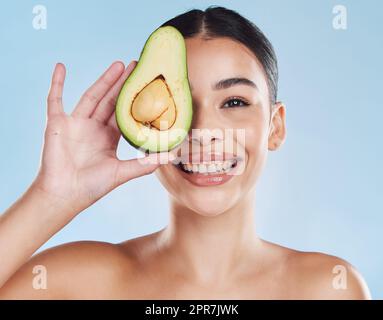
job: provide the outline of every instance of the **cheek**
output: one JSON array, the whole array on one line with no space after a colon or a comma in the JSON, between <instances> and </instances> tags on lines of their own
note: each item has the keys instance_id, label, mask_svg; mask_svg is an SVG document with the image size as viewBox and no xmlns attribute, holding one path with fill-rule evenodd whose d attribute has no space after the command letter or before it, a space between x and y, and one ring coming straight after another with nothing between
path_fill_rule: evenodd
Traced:
<instances>
[{"instance_id":1,"label":"cheek","mask_svg":"<svg viewBox=\"0 0 383 320\"><path fill-rule=\"evenodd\" d=\"M264 117L260 117L253 120L251 124L247 124L245 128L245 148L247 156L247 164L246 173L250 182L250 183L254 183L254 179L258 177L263 167L267 157L268 151L268 124Z\"/></svg>"},{"instance_id":2,"label":"cheek","mask_svg":"<svg viewBox=\"0 0 383 320\"><path fill-rule=\"evenodd\" d=\"M251 127L247 127L245 130L245 148L249 156L258 155L266 151L267 151L268 133L267 128L262 125L263 126L252 125Z\"/></svg>"}]
</instances>

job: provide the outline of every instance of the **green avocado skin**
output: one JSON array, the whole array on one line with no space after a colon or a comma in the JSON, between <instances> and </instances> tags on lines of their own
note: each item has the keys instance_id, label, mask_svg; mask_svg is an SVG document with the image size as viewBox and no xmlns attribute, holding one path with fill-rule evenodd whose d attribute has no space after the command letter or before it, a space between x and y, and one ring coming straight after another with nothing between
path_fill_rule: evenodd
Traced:
<instances>
[{"instance_id":1,"label":"green avocado skin","mask_svg":"<svg viewBox=\"0 0 383 320\"><path fill-rule=\"evenodd\" d=\"M125 125L119 116L118 108L119 109L123 108L122 103L120 98L125 86L129 84L130 81L135 81L134 79L136 68L135 68L126 80L119 94L116 105L116 110L115 114L117 125L124 139L133 147L147 154L151 153L166 152L171 150L175 148L181 144L186 137L191 127L193 110L192 112L192 101L190 89L190 85L188 79L188 74L186 64L186 47L183 42L185 59L184 65L185 64L183 71L185 75L185 81L186 85L184 87L185 89L183 93L187 100L188 108L188 114L191 115L185 118L186 124L182 127L185 133L180 137L169 142L166 147L161 149L159 145L155 144L150 145L145 148L134 140L133 135ZM167 26L165 27L161 27L152 32L146 41L140 53L139 63L145 54L146 48L152 37L154 36L163 29L167 28L167 31L175 32L179 34L179 36L183 38L182 34L175 28L171 26ZM168 130L171 131L172 129Z\"/></svg>"}]
</instances>

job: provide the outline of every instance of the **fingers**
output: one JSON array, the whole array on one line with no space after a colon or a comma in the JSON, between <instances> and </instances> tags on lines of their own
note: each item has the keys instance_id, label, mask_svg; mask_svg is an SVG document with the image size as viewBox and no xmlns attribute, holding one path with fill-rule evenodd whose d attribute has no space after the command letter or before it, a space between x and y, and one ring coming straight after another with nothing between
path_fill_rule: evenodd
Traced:
<instances>
[{"instance_id":1,"label":"fingers","mask_svg":"<svg viewBox=\"0 0 383 320\"><path fill-rule=\"evenodd\" d=\"M116 176L116 180L115 182L116 186L120 185L132 179L149 174L156 170L160 165L159 163L150 163L150 161L142 159L133 159L129 160L121 161L120 162Z\"/></svg>"},{"instance_id":2,"label":"fingers","mask_svg":"<svg viewBox=\"0 0 383 320\"><path fill-rule=\"evenodd\" d=\"M120 91L125 81L128 77L135 67L137 63L136 61L132 61L125 70L117 81L109 91L102 99L91 116L91 118L94 118L101 122L106 124L114 111L117 98Z\"/></svg>"},{"instance_id":3,"label":"fingers","mask_svg":"<svg viewBox=\"0 0 383 320\"><path fill-rule=\"evenodd\" d=\"M172 154L165 152L161 153L154 153L149 155L142 158L127 160L123 161L119 161L119 165L117 170L116 179L116 186L120 185L132 179L145 175L149 174L156 170L161 164L165 164L175 159Z\"/></svg>"},{"instance_id":4,"label":"fingers","mask_svg":"<svg viewBox=\"0 0 383 320\"><path fill-rule=\"evenodd\" d=\"M53 115L57 115L63 113L63 107L62 100L63 90L66 72L65 67L62 63L57 63L53 72L50 89L48 94L47 101L47 113L49 118Z\"/></svg>"},{"instance_id":5,"label":"fingers","mask_svg":"<svg viewBox=\"0 0 383 320\"><path fill-rule=\"evenodd\" d=\"M120 77L124 69L124 64L121 62L114 62L94 84L84 93L76 107L72 113L73 116L88 118L94 111L98 104L111 88Z\"/></svg>"}]
</instances>

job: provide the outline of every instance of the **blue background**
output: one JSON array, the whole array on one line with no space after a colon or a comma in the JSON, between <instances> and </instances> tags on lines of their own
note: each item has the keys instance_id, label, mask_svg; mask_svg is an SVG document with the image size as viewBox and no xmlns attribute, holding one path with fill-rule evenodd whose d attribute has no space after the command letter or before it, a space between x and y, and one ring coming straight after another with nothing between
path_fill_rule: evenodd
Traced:
<instances>
[{"instance_id":1,"label":"blue background","mask_svg":"<svg viewBox=\"0 0 383 320\"><path fill-rule=\"evenodd\" d=\"M204 8L212 4L219 4L238 11L257 24L271 40L279 57L280 75L279 99L285 101L287 108L287 139L285 145L277 152L270 154L267 166L259 182L256 204L257 230L264 239L301 250L326 252L344 258L357 267L366 279L374 298L383 298L383 257L380 250L383 240L382 179L382 143L381 124L383 112L380 95L382 91L383 24L382 19L383 1L306 1L286 0L275 1L135 1L103 1L9 1L2 3L0 20L1 30L0 88L1 92L0 125L1 156L0 211L6 210L22 193L34 178L39 163L45 120L45 101L52 69L57 61L65 62L67 70L64 101L66 111L70 112L82 93L113 60L120 59L126 62L137 58L147 37L155 28L168 19L191 8ZM130 182L119 188L85 211L46 244L42 249L65 242L86 239L116 242L155 231L167 224L168 215L167 194L155 177L151 175ZM333 5L344 4L348 11L348 29L344 31L332 29ZM45 5L48 13L47 30L36 30L32 27L33 7L39 4ZM119 148L119 156L129 158L137 153L123 141Z\"/></svg>"}]
</instances>

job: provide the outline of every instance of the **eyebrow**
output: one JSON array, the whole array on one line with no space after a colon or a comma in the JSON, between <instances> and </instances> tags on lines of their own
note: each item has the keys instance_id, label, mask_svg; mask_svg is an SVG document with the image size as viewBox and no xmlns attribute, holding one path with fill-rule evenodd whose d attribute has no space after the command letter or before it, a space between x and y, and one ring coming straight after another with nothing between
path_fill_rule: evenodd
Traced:
<instances>
[{"instance_id":1,"label":"eyebrow","mask_svg":"<svg viewBox=\"0 0 383 320\"><path fill-rule=\"evenodd\" d=\"M213 88L215 90L226 89L233 86L238 85L246 85L255 88L257 88L256 84L252 81L246 78L240 77L233 77L235 78L230 78L221 80L214 85Z\"/></svg>"}]
</instances>

